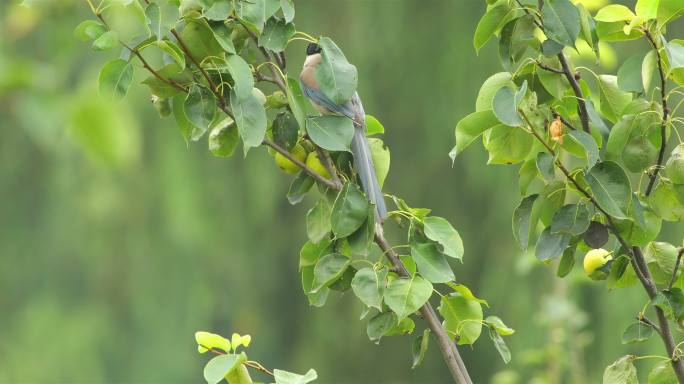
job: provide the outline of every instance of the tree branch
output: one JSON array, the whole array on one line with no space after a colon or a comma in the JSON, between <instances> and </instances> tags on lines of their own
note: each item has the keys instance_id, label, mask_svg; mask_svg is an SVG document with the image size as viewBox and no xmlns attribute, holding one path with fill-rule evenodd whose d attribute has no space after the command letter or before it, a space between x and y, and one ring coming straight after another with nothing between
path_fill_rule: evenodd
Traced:
<instances>
[{"instance_id":1,"label":"tree branch","mask_svg":"<svg viewBox=\"0 0 684 384\"><path fill-rule=\"evenodd\" d=\"M586 101L580 86L578 80L575 75L571 70L568 63L567 59L562 50L557 56L560 62L562 69L562 71L570 84L577 98L578 102L578 108L580 120L584 131L588 133L590 132L588 112L587 113Z\"/></svg>"},{"instance_id":2,"label":"tree branch","mask_svg":"<svg viewBox=\"0 0 684 384\"><path fill-rule=\"evenodd\" d=\"M664 343L669 356L671 360L671 364L679 382L680 383L684 383L684 361L675 355L676 348L668 320L662 309L660 307L654 306L661 332L659 333ZM657 288L647 267L645 261L641 248L635 246L632 248L634 256L634 260L640 264L644 273L643 278L640 277L641 282L645 289L650 299L654 299L658 292Z\"/></svg>"},{"instance_id":3,"label":"tree branch","mask_svg":"<svg viewBox=\"0 0 684 384\"><path fill-rule=\"evenodd\" d=\"M472 384L466 368L456 346L443 327L440 320L431 304L428 302L420 308L420 312L423 317L436 338L445 361L453 378L459 384ZM375 232L375 242L394 266L401 277L406 278L410 276L406 268L395 251L384 237L380 230Z\"/></svg>"},{"instance_id":4,"label":"tree branch","mask_svg":"<svg viewBox=\"0 0 684 384\"><path fill-rule=\"evenodd\" d=\"M631 253L631 262L639 280L646 291L651 300L657 295L658 291L644 258L641 248L636 246L630 247L619 233L611 215L606 212L592 195L581 187L568 170L563 165L560 160L556 160L555 164L572 184L576 187L578 191L588 198L597 209L603 213L607 220L611 231L619 242L625 251ZM670 330L668 321L662 310L656 306L655 309L660 327L660 335L665 345L667 351L671 359L671 363L679 382L684 384L684 362L674 356L675 348L674 340ZM552 156L556 157L556 153L536 131L528 118L523 111L519 111L521 115L531 129L531 132L549 152Z\"/></svg>"},{"instance_id":5,"label":"tree branch","mask_svg":"<svg viewBox=\"0 0 684 384\"><path fill-rule=\"evenodd\" d=\"M656 180L664 159L667 138L666 135L667 122L669 114L669 110L667 102L666 85L666 78L661 55L657 42L649 31L645 30L645 35L654 49L656 54L661 86L661 96L663 111L663 119L661 125L661 143L658 154L656 165L651 173L649 182L645 193L648 197L653 189Z\"/></svg>"}]
</instances>

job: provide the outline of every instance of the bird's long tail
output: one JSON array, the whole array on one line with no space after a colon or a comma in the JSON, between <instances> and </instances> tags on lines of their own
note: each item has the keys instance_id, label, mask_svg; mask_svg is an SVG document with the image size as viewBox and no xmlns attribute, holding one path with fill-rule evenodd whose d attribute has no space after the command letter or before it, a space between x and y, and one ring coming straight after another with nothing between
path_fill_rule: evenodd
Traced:
<instances>
[{"instance_id":1,"label":"bird's long tail","mask_svg":"<svg viewBox=\"0 0 684 384\"><path fill-rule=\"evenodd\" d=\"M382 191L377 178L369 145L365 135L365 127L355 124L355 130L351 146L355 163L355 167L361 181L362 187L370 202L374 204L376 212L376 222L380 223L384 221L388 216L385 202L383 196Z\"/></svg>"}]
</instances>

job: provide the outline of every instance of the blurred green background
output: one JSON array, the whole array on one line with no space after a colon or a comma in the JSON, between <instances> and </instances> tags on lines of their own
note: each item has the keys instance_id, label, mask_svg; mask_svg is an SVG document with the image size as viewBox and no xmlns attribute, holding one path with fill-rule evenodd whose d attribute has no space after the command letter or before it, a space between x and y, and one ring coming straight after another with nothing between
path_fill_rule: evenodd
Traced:
<instances>
[{"instance_id":1,"label":"blurred green background","mask_svg":"<svg viewBox=\"0 0 684 384\"><path fill-rule=\"evenodd\" d=\"M446 383L450 379L434 343L422 367L410 370L411 337L389 337L376 346L367 339L360 303L349 295L331 297L323 309L309 307L300 287L297 266L299 248L306 240L304 217L311 201L291 207L284 198L290 178L277 170L265 149L251 151L248 158L217 159L207 151L206 138L187 147L171 119L159 119L143 86L135 86L126 101L113 105L98 98L96 81L100 65L118 53L98 54L72 36L73 27L91 15L84 1L36 0L30 8L5 0L0 2L0 321L0 383L185 383L202 381L202 367L208 356L198 355L192 334L197 330L253 335L250 356L269 366L299 372L315 367L323 383ZM605 366L625 353L664 354L656 338L640 348L620 345L620 335L645 302L645 294L638 287L612 293L577 272L564 280L553 279L554 270L519 252L510 231L510 217L518 201L517 167L487 167L484 151L475 145L452 166L447 155L453 144L455 121L472 111L479 84L500 68L493 42L476 56L471 37L485 2L469 0L296 0L298 30L333 36L360 72L359 90L367 110L386 125L385 140L392 150L392 165L385 189L418 207L427 206L452 221L463 237L466 250L465 265L455 265L456 277L490 302L490 309L518 331L508 340L514 360L506 367L485 335L473 348L460 348L475 383L597 383ZM298 72L304 48L300 41L289 50L290 72ZM647 49L643 42L620 45L618 60ZM666 227L666 237L679 244L679 227ZM638 367L649 367L654 361L638 361ZM669 34L682 36L681 26Z\"/></svg>"}]
</instances>

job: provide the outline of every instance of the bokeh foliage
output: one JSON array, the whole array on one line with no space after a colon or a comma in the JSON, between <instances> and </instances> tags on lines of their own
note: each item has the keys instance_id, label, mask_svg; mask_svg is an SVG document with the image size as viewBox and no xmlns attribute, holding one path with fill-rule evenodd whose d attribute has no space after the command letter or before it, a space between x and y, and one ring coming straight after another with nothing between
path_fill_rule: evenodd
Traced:
<instances>
[{"instance_id":1,"label":"bokeh foliage","mask_svg":"<svg viewBox=\"0 0 684 384\"><path fill-rule=\"evenodd\" d=\"M310 310L300 290L294 261L305 236L302 207L291 208L281 197L288 185L265 153L244 161L214 160L202 146L186 148L170 119L159 121L144 93L133 92L126 104L112 105L98 99L95 79L103 61L72 37L73 27L89 13L81 2L40 1L38 9L26 10L11 3L1 3L0 90L3 138L0 142L0 190L5 204L0 205L1 304L0 381L191 381L197 379L202 363L193 350L192 331L208 327L259 334L259 342L251 347L264 361L301 371L315 365L321 377L334 377L343 382L443 382L447 376L437 356L428 357L418 371L409 370L408 340L385 339L378 347L369 343L357 318L362 308L346 297L323 310ZM389 176L385 187L419 206L429 205L460 228L471 261L455 272L519 331L510 348L524 354L510 364L526 382L541 367L551 371L555 364L567 366L569 335L583 332L591 342L579 357L589 378L595 378L623 347L614 343L622 329L613 325L633 313L617 303L642 294L637 290L610 293L588 284L582 276L571 276L571 283L546 294L553 278L529 256L520 255L512 237L507 213L513 210L518 193L500 187L515 183L516 173L499 167L482 172L483 154L471 151L452 169L446 156L454 120L469 113L480 83L499 66L495 46L485 46L475 58L469 38L485 6L464 6L445 1L340 2L338 7L323 6L316 0L298 0L298 27L334 36L363 74L358 83L367 109L374 111L388 129L386 140L393 149L393 167L413 177ZM501 367L493 346L463 352L474 377L489 377ZM566 303L568 298L589 315L589 324ZM644 47L627 44L619 53L622 59ZM299 68L298 50L289 65ZM678 228L666 228L673 242ZM291 227L302 228L294 242ZM325 331L329 323L336 323L336 332ZM274 225L283 231L267 231ZM376 369L383 364L393 369Z\"/></svg>"}]
</instances>

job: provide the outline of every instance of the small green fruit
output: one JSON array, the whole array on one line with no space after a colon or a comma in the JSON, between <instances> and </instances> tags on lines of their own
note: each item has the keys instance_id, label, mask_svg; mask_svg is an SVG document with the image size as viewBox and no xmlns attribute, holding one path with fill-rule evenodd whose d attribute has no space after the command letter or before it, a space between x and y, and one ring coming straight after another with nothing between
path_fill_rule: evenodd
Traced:
<instances>
[{"instance_id":1,"label":"small green fruit","mask_svg":"<svg viewBox=\"0 0 684 384\"><path fill-rule=\"evenodd\" d=\"M590 250L585 256L583 262L583 266L586 274L591 275L598 269L605 265L608 261L612 259L611 253L604 249L600 248Z\"/></svg>"},{"instance_id":2,"label":"small green fruit","mask_svg":"<svg viewBox=\"0 0 684 384\"><path fill-rule=\"evenodd\" d=\"M266 107L275 109L285 107L288 103L286 95L281 91L276 91L270 95L266 99Z\"/></svg>"},{"instance_id":3,"label":"small green fruit","mask_svg":"<svg viewBox=\"0 0 684 384\"><path fill-rule=\"evenodd\" d=\"M327 179L331 179L331 176L325 167L320 160L316 152L310 152L306 159L306 165L311 169L320 175Z\"/></svg>"},{"instance_id":4,"label":"small green fruit","mask_svg":"<svg viewBox=\"0 0 684 384\"><path fill-rule=\"evenodd\" d=\"M295 173L299 171L300 167L296 164L280 153L275 153L275 162L278 167L282 170L287 173ZM296 144L294 148L290 152L294 157L303 162L307 159L307 153L303 146Z\"/></svg>"},{"instance_id":5,"label":"small green fruit","mask_svg":"<svg viewBox=\"0 0 684 384\"><path fill-rule=\"evenodd\" d=\"M684 144L680 144L673 150L671 155L666 164L666 170L668 178L675 184L684 184Z\"/></svg>"}]
</instances>

